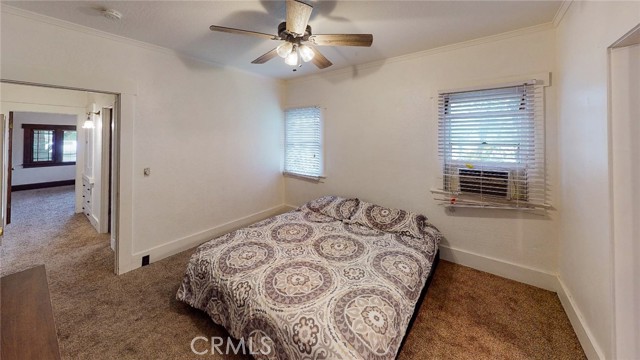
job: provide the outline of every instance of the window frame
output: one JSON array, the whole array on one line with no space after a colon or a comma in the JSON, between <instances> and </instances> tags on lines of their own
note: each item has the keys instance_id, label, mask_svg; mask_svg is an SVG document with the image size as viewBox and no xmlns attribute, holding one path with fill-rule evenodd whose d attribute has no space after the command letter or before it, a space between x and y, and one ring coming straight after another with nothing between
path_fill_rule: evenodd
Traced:
<instances>
[{"instance_id":1,"label":"window frame","mask_svg":"<svg viewBox=\"0 0 640 360\"><path fill-rule=\"evenodd\" d=\"M453 207L496 208L523 210L549 209L546 187L546 160L545 117L544 94L548 81L545 76L536 76L528 80L499 83L483 86L476 86L472 88L438 91L438 97L439 101L437 118L438 122L438 147L441 161L440 176L441 182L439 186L431 191L434 195L434 199L444 206ZM531 123L522 126L530 126L535 135L531 143L524 146L533 146L533 150L527 155L534 155L533 159L529 158L524 162L517 161L509 162L507 154L504 160L492 161L491 156L486 159L475 160L455 159L455 152L445 149L452 144L445 143L450 138L452 129L448 120L444 118L449 104L442 105L441 101L451 94L488 91L520 86L532 86L531 93L536 101L523 103L526 107L535 110L531 117ZM465 168L469 163L477 166L468 168L485 172L491 172L496 171L509 173L507 195L504 199L487 194L463 191L455 186L463 185L458 178L451 183L451 177L457 177L451 169L458 168ZM516 189L523 189L528 193L511 192L516 182L523 181L519 177L523 172L526 180ZM529 188L538 193L532 198L528 197ZM478 137L488 134L481 128L478 131ZM527 174L528 169L533 169L533 177L529 178ZM471 157L481 154L481 150L477 150ZM511 179L512 175L516 176L514 183ZM486 101L491 101L489 94Z\"/></svg>"},{"instance_id":2,"label":"window frame","mask_svg":"<svg viewBox=\"0 0 640 360\"><path fill-rule=\"evenodd\" d=\"M64 141L64 131L75 131L77 140L77 127L74 125L62 125L40 124L22 124L24 135L23 168L34 168L62 166L76 165L77 159L77 150L76 153L76 161L70 162L63 161L64 149L63 151ZM51 161L33 161L33 154L34 132L38 130L45 131L53 131L53 152Z\"/></svg>"},{"instance_id":3,"label":"window frame","mask_svg":"<svg viewBox=\"0 0 640 360\"><path fill-rule=\"evenodd\" d=\"M284 159L283 166L284 168L283 175L290 177L299 178L304 180L319 181L325 178L325 163L324 131L324 114L321 107L317 106L296 106L292 107L286 108L284 112ZM319 162L319 171L317 175L306 174L293 171L287 169L287 157L288 145L287 122L289 121L287 117L288 112L294 110L300 110L303 109L315 109L318 113L318 141L320 161Z\"/></svg>"}]
</instances>

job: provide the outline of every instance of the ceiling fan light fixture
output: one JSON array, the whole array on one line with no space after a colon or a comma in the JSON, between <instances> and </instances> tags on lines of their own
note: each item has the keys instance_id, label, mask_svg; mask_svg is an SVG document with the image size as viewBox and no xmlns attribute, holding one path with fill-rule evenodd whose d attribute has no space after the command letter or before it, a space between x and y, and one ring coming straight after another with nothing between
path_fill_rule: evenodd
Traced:
<instances>
[{"instance_id":1,"label":"ceiling fan light fixture","mask_svg":"<svg viewBox=\"0 0 640 360\"><path fill-rule=\"evenodd\" d=\"M286 59L292 52L293 48L293 44L289 42L286 42L278 46L276 50L278 55L279 56Z\"/></svg>"},{"instance_id":2,"label":"ceiling fan light fixture","mask_svg":"<svg viewBox=\"0 0 640 360\"><path fill-rule=\"evenodd\" d=\"M291 52L286 56L285 60L284 60L287 65L294 66L298 65L299 60L298 51L298 47L294 45Z\"/></svg>"},{"instance_id":3,"label":"ceiling fan light fixture","mask_svg":"<svg viewBox=\"0 0 640 360\"><path fill-rule=\"evenodd\" d=\"M324 69L333 65L322 53L317 47L324 46L350 46L371 47L373 40L373 34L312 34L312 30L309 24L313 7L302 0L286 0L286 19L278 25L277 35L228 27L212 25L208 28L212 31L251 36L276 41L282 41L279 45L252 61L251 64L263 64L277 57L281 57L287 65L294 67L301 67L303 62L311 62L319 69Z\"/></svg>"},{"instance_id":4,"label":"ceiling fan light fixture","mask_svg":"<svg viewBox=\"0 0 640 360\"><path fill-rule=\"evenodd\" d=\"M301 45L298 49L300 57L304 62L308 62L312 60L315 54L312 48L306 45Z\"/></svg>"}]
</instances>

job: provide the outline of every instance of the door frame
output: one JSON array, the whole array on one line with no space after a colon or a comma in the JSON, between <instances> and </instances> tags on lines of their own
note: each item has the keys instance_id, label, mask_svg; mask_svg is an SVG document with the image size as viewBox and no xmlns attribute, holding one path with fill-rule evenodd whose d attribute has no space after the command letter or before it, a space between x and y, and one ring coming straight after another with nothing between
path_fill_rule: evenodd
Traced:
<instances>
[{"instance_id":1,"label":"door frame","mask_svg":"<svg viewBox=\"0 0 640 360\"><path fill-rule=\"evenodd\" d=\"M110 218L109 213L111 197L110 186L111 188L111 153L112 149L111 138L111 126L113 114L113 109L110 107L104 107L100 109L102 119L101 123L102 127L101 136L102 136L101 147L101 176L100 213L100 217L99 221L100 225L99 233L105 233L109 232L110 225L109 220Z\"/></svg>"},{"instance_id":2,"label":"door frame","mask_svg":"<svg viewBox=\"0 0 640 360\"><path fill-rule=\"evenodd\" d=\"M114 219L111 226L111 236L115 254L114 259L114 274L120 274L129 270L121 267L121 259L129 246L121 248L120 243L119 222L120 216L120 198L119 194L120 186L120 180L119 176L120 172L120 128L119 120L120 108L122 93L100 90L36 83L4 79L0 79L0 83L4 83L17 85L34 86L65 90L70 90L115 95L115 100L113 109L114 127L110 157L113 161L109 164L112 168L113 177L110 186L103 186L101 196L111 188L112 192L111 200L115 200L111 206L111 218ZM8 151L8 144L2 147L2 156L6 159L5 155ZM7 174L4 179L9 179ZM6 208L6 203L2 205Z\"/></svg>"},{"instance_id":3,"label":"door frame","mask_svg":"<svg viewBox=\"0 0 640 360\"><path fill-rule=\"evenodd\" d=\"M6 215L5 213L6 205L5 207L6 195L6 184L5 180L7 176L5 172L7 169L5 165L6 164L5 155L4 151L7 140L5 136L5 128L8 124L8 119L4 113L0 113L0 246L2 243L2 238L4 234L5 223L5 219Z\"/></svg>"},{"instance_id":4,"label":"door frame","mask_svg":"<svg viewBox=\"0 0 640 360\"><path fill-rule=\"evenodd\" d=\"M633 167L628 165L640 158L640 154L635 154L631 151L633 142L632 138L634 129L640 129L640 124L633 124L631 115L618 115L617 94L628 92L616 80L613 64L617 64L616 50L633 46L640 46L640 23L607 48L608 66L609 143L611 208L610 214L612 227L612 257L613 269L612 278L614 319L613 334L614 356L618 358L640 358L640 344L636 343L640 335L640 306L640 289L638 288L636 275L640 274L640 249L633 244L640 241L640 235L633 227L638 215L638 209L632 198L634 191L638 191L633 182ZM619 77L630 78L630 73ZM632 71L630 65L628 71ZM622 70L616 67L616 71Z\"/></svg>"},{"instance_id":5,"label":"door frame","mask_svg":"<svg viewBox=\"0 0 640 360\"><path fill-rule=\"evenodd\" d=\"M7 148L7 176L6 205L6 216L4 222L5 226L11 223L11 213L12 203L11 198L12 184L13 162L12 158L13 154L13 131L14 121L13 119L14 111L9 111L8 117L7 130L8 135Z\"/></svg>"}]
</instances>

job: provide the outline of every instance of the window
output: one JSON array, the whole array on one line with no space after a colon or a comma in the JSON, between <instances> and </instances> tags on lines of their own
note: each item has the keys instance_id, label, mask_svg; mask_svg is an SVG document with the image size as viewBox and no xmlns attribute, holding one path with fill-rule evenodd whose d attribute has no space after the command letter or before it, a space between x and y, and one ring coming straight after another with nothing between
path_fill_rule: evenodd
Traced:
<instances>
[{"instance_id":1,"label":"window","mask_svg":"<svg viewBox=\"0 0 640 360\"><path fill-rule=\"evenodd\" d=\"M471 91L440 93L439 98L439 150L443 168L443 188L433 192L445 197L438 199L449 205L464 206L526 208L548 207L545 203L544 125L543 86L534 82L521 85Z\"/></svg>"},{"instance_id":2,"label":"window","mask_svg":"<svg viewBox=\"0 0 640 360\"><path fill-rule=\"evenodd\" d=\"M290 109L285 112L285 174L316 178L322 177L323 170L322 153L322 129L320 109L315 107L300 108Z\"/></svg>"},{"instance_id":3,"label":"window","mask_svg":"<svg viewBox=\"0 0 640 360\"><path fill-rule=\"evenodd\" d=\"M76 161L77 143L77 133L76 126L23 124L24 134L23 168L49 166L70 165L74 165Z\"/></svg>"}]
</instances>

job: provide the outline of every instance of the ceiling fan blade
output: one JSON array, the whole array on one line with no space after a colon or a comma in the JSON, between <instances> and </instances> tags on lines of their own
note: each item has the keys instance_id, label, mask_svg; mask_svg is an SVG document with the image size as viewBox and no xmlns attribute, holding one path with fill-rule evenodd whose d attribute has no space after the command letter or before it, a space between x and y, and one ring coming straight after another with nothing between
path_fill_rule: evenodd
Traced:
<instances>
[{"instance_id":1,"label":"ceiling fan blade","mask_svg":"<svg viewBox=\"0 0 640 360\"><path fill-rule=\"evenodd\" d=\"M264 54L253 61L251 62L254 64L261 64L265 63L273 58L277 56L277 48L274 48L274 49Z\"/></svg>"},{"instance_id":2,"label":"ceiling fan blade","mask_svg":"<svg viewBox=\"0 0 640 360\"><path fill-rule=\"evenodd\" d=\"M211 25L210 28L211 31L214 31L230 33L243 35L247 35L264 38L278 40L279 38L278 36L263 33L245 30L225 27L213 25Z\"/></svg>"},{"instance_id":3,"label":"ceiling fan blade","mask_svg":"<svg viewBox=\"0 0 640 360\"><path fill-rule=\"evenodd\" d=\"M315 45L322 46L356 46L371 47L373 40L373 34L319 34L317 35L313 35L309 37L309 41Z\"/></svg>"},{"instance_id":4,"label":"ceiling fan blade","mask_svg":"<svg viewBox=\"0 0 640 360\"><path fill-rule=\"evenodd\" d=\"M298 36L303 36L305 32L308 22L310 18L313 7L309 5L299 1L295 0L286 0L286 30L289 32Z\"/></svg>"},{"instance_id":5,"label":"ceiling fan blade","mask_svg":"<svg viewBox=\"0 0 640 360\"><path fill-rule=\"evenodd\" d=\"M313 64L319 68L319 69L323 69L328 67L332 65L332 62L330 61L316 49L312 48L314 55L313 59L311 60Z\"/></svg>"}]
</instances>

